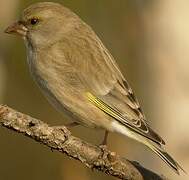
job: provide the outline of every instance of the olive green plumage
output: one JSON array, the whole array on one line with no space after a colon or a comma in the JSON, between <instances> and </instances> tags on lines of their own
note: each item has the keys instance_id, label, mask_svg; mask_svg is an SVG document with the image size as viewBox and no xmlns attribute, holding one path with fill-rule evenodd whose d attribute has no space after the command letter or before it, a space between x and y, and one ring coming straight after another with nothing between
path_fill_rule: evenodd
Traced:
<instances>
[{"instance_id":1,"label":"olive green plumage","mask_svg":"<svg viewBox=\"0 0 189 180\"><path fill-rule=\"evenodd\" d=\"M22 35L26 43L29 67L33 77L50 102L61 112L66 113L74 120L86 126L98 128L102 128L108 131L121 133L130 137L144 144L157 154L171 167L178 173L181 168L162 148L165 143L163 139L149 127L140 106L129 85L119 69L114 59L93 30L74 13L67 8L57 3L45 2L32 5L24 10L16 30L13 25L6 31L9 33L16 33Z\"/></svg>"}]
</instances>

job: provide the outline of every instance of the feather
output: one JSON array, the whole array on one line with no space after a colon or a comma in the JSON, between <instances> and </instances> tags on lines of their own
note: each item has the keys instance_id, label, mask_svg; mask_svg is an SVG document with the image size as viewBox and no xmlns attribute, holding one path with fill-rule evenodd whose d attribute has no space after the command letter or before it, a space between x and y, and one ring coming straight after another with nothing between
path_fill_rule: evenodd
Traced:
<instances>
[{"instance_id":1,"label":"feather","mask_svg":"<svg viewBox=\"0 0 189 180\"><path fill-rule=\"evenodd\" d=\"M120 133L133 139L134 139L139 142L145 145L156 154L169 166L178 174L180 174L179 170L180 171L181 170L185 173L186 173L182 167L165 151L162 147L158 146L151 141L140 135L123 126L123 125L115 121L116 122L112 122L112 125L115 129L115 131Z\"/></svg>"},{"instance_id":2,"label":"feather","mask_svg":"<svg viewBox=\"0 0 189 180\"><path fill-rule=\"evenodd\" d=\"M142 121L136 120L130 120L129 117L127 117L123 116L123 113L119 111L120 110L115 107L110 106L112 105L107 104L103 101L97 97L96 97L92 94L88 92L87 95L88 99L97 107L112 117L124 126L125 126L131 130L151 140L159 145L164 144L164 142L160 136L156 133L146 124Z\"/></svg>"}]
</instances>

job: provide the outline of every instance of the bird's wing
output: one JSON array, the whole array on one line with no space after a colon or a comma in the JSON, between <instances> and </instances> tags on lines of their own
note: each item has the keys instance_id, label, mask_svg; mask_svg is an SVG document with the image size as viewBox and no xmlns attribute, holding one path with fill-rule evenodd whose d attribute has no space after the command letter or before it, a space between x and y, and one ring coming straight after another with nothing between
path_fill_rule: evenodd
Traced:
<instances>
[{"instance_id":1,"label":"bird's wing","mask_svg":"<svg viewBox=\"0 0 189 180\"><path fill-rule=\"evenodd\" d=\"M110 116L120 123L125 126L160 145L165 143L162 138L151 129L147 123L144 115L137 100L134 95L131 88L122 74L119 69L114 59L93 31L88 27L84 25L85 31L84 35L80 31L76 31L71 35L70 35L68 40L61 44L65 46L65 43L69 41L64 51L69 56L65 58L70 62L68 62L74 70L76 72L78 81L83 84L88 99L97 107L102 110ZM71 49L75 51L67 51Z\"/></svg>"},{"instance_id":2,"label":"bird's wing","mask_svg":"<svg viewBox=\"0 0 189 180\"><path fill-rule=\"evenodd\" d=\"M80 69L78 75L79 78L85 81L84 83L87 87L87 98L97 107L106 113L111 116L116 120L123 125L128 127L132 130L153 141L160 145L165 143L163 139L156 133L150 128L145 119L145 117L136 98L135 97L132 90L122 74L119 69L116 63L111 55L100 41L100 47L101 45L100 51L96 52L94 56L90 54L87 59L84 63L80 62ZM95 51L95 48L92 50ZM91 51L91 49L88 50Z\"/></svg>"}]
</instances>

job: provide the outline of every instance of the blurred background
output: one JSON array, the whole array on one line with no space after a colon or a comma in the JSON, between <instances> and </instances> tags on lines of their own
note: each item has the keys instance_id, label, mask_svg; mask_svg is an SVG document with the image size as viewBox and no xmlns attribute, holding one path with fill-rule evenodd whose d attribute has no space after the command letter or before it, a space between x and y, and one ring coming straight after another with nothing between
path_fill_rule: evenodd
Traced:
<instances>
[{"instance_id":1,"label":"blurred background","mask_svg":"<svg viewBox=\"0 0 189 180\"><path fill-rule=\"evenodd\" d=\"M187 127L189 126L189 17L189 1L185 0L178 1L174 0L118 0L114 1L106 0L58 0L54 0L54 2L60 2L74 11L94 29L115 58L136 94L146 115L150 125L163 137L167 143L166 149L189 173L189 135ZM67 123L64 117L61 117L48 103L30 77L27 67L25 49L23 42L20 38L4 34L3 31L9 24L18 18L22 10L30 4L39 1L35 0L1 0L0 15L0 103L6 104L20 111L45 121L53 125L59 125ZM40 179L51 180L99 180L116 179L101 173L85 168L82 164L59 153L50 151L49 149L21 135L16 134L0 127L0 172L2 180L19 180L23 179L32 180ZM134 141L117 134L111 134L108 141L108 145L111 150L129 159L138 161L144 166L158 173L163 174L171 179L189 179L176 175L155 155L143 146ZM103 132L89 129L82 127L77 127L71 130L74 135L94 144L99 144L103 137Z\"/></svg>"}]
</instances>

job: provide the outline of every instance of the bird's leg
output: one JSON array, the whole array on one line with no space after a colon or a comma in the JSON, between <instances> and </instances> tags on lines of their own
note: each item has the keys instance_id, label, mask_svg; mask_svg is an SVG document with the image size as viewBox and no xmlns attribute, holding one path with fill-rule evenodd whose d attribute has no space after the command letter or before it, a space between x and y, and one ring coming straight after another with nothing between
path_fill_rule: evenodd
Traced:
<instances>
[{"instance_id":1,"label":"bird's leg","mask_svg":"<svg viewBox=\"0 0 189 180\"><path fill-rule=\"evenodd\" d=\"M101 144L101 146L107 146L108 133L109 133L106 129L105 131L104 138Z\"/></svg>"}]
</instances>

